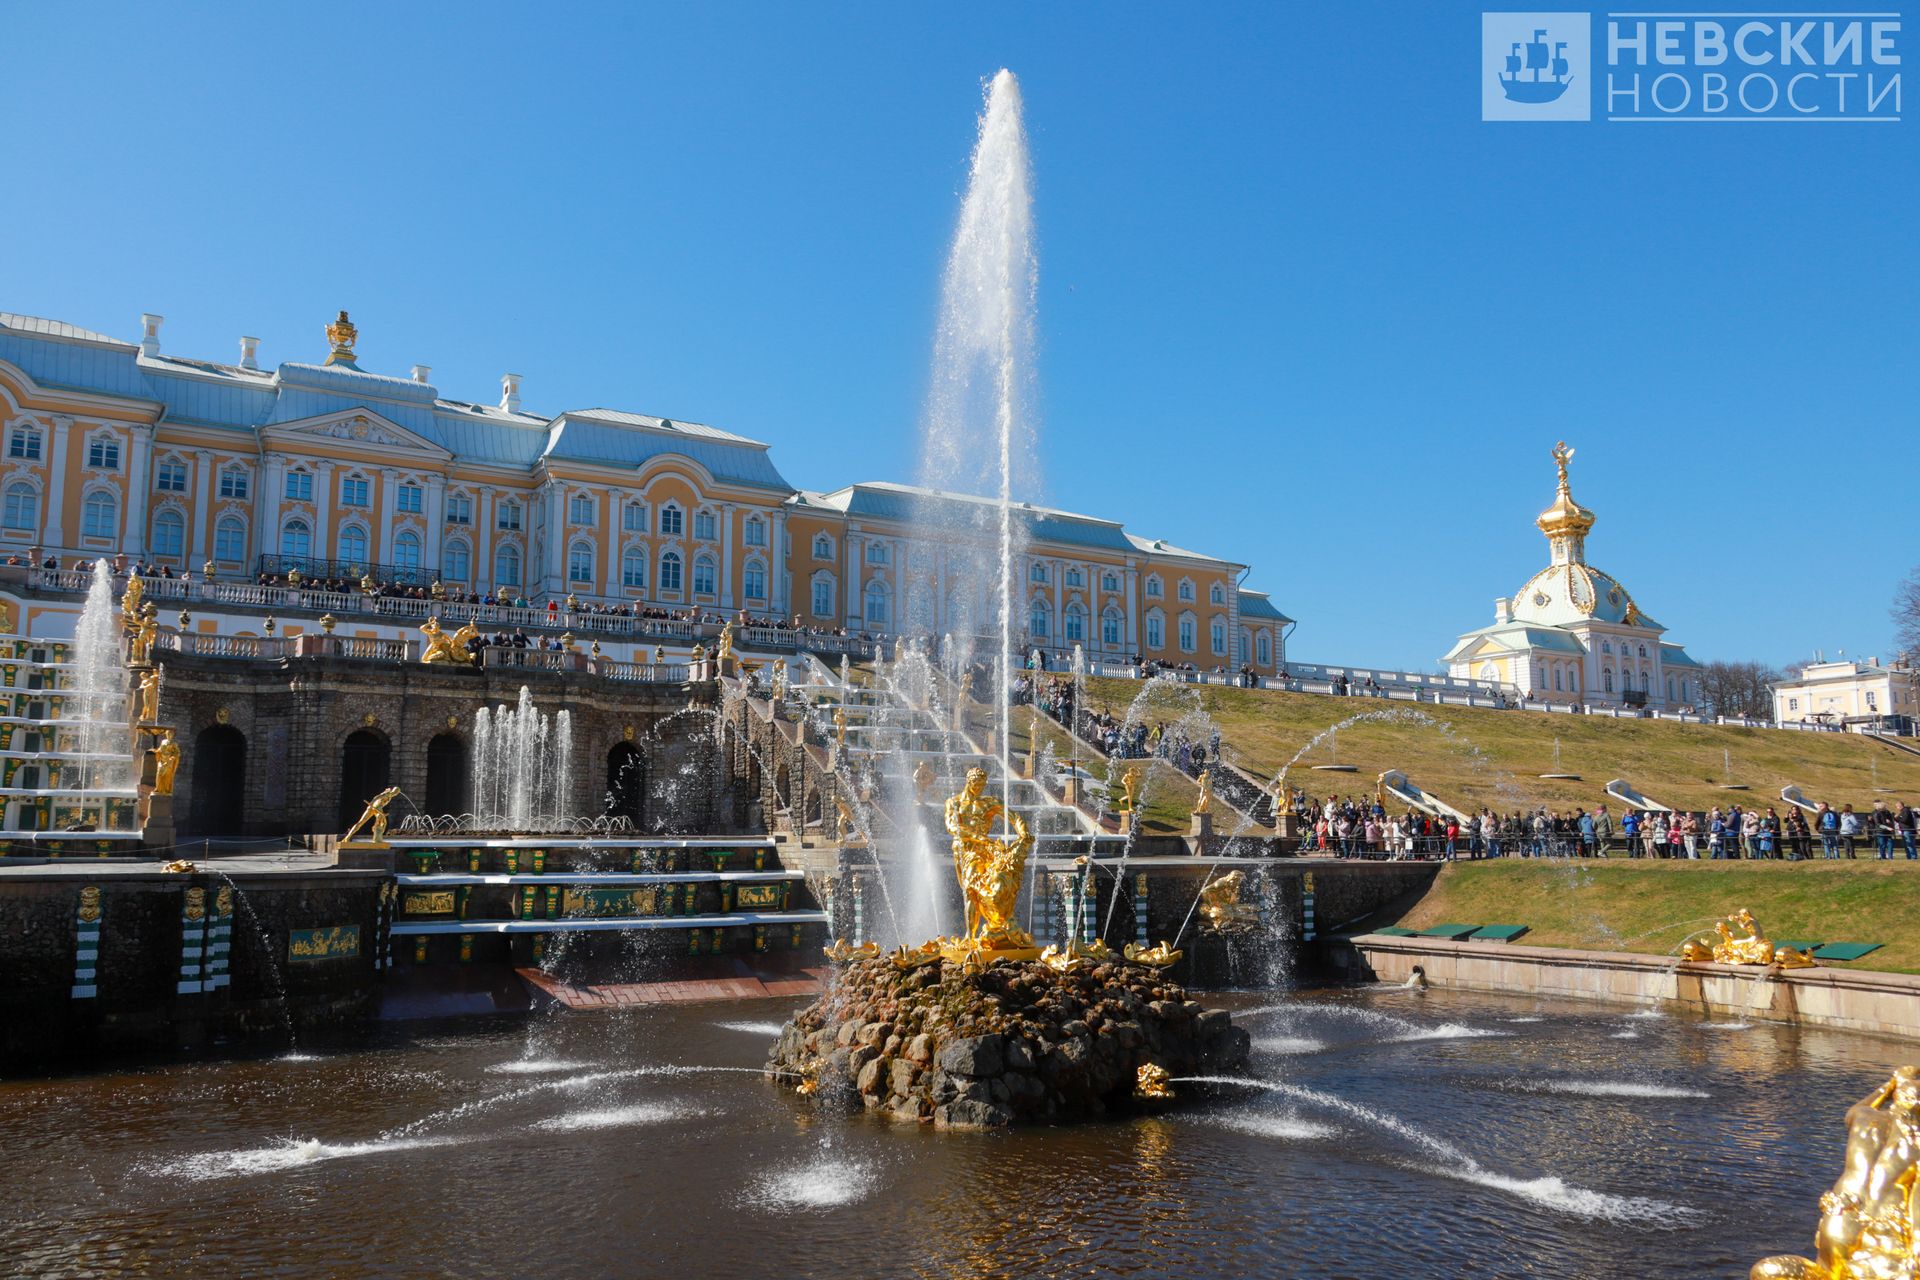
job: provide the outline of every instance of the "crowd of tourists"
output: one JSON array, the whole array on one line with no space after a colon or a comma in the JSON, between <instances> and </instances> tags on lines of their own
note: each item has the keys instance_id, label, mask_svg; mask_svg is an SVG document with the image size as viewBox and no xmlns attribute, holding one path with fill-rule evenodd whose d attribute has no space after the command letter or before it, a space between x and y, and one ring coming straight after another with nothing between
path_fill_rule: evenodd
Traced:
<instances>
[{"instance_id":1,"label":"crowd of tourists","mask_svg":"<svg viewBox=\"0 0 1920 1280\"><path fill-rule=\"evenodd\" d=\"M1220 757L1221 735L1214 727L1204 740L1190 735L1182 725L1163 722L1125 721L1106 711L1075 707L1075 684L1070 677L1018 677L1011 692L1015 704L1029 703L1088 743L1109 759L1158 759L1194 778Z\"/></svg>"},{"instance_id":2,"label":"crowd of tourists","mask_svg":"<svg viewBox=\"0 0 1920 1280\"><path fill-rule=\"evenodd\" d=\"M1859 814L1850 803L1837 810L1823 803L1810 814L1795 806L1783 816L1773 807L1717 807L1705 813L1627 810L1616 819L1604 804L1592 809L1498 813L1488 808L1464 817L1433 815L1410 809L1394 813L1378 799L1331 796L1318 804L1301 793L1293 803L1303 851L1373 859L1536 857L1607 857L1730 860L1772 860L1857 859L1865 847L1881 860L1920 860L1920 815L1909 804L1877 802L1871 811Z\"/></svg>"}]
</instances>

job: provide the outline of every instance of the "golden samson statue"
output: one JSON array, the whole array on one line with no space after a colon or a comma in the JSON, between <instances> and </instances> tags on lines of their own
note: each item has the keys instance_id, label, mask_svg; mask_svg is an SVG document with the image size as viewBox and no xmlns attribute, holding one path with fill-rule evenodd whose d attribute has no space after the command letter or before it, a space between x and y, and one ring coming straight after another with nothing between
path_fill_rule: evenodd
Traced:
<instances>
[{"instance_id":1,"label":"golden samson statue","mask_svg":"<svg viewBox=\"0 0 1920 1280\"><path fill-rule=\"evenodd\" d=\"M1842 1174L1820 1201L1821 1219L1815 1235L1815 1257L1774 1256L1752 1266L1750 1280L1907 1280L1920 1274L1920 1257L1915 1238L1916 1183L1920 1175L1920 1067L1909 1065L1897 1068L1886 1083L1847 1112L1847 1137Z\"/></svg>"},{"instance_id":2,"label":"golden samson statue","mask_svg":"<svg viewBox=\"0 0 1920 1280\"><path fill-rule=\"evenodd\" d=\"M950 959L1036 959L1041 954L1033 939L1014 924L1027 861L1034 841L1023 820L987 791L988 776L982 768L970 769L962 790L945 802L944 825L950 836L954 864L966 911L966 930L963 937L939 940L936 947ZM993 835L994 827L1004 818L1011 834L1004 837Z\"/></svg>"},{"instance_id":3,"label":"golden samson statue","mask_svg":"<svg viewBox=\"0 0 1920 1280\"><path fill-rule=\"evenodd\" d=\"M1767 937L1750 911L1743 907L1731 917L1716 922L1714 935L1702 935L1681 945L1680 958L1685 961L1764 966L1777 965L1783 968L1811 967L1816 963L1810 952L1789 947L1776 947ZM1744 936L1735 936L1734 927L1744 930Z\"/></svg>"}]
</instances>

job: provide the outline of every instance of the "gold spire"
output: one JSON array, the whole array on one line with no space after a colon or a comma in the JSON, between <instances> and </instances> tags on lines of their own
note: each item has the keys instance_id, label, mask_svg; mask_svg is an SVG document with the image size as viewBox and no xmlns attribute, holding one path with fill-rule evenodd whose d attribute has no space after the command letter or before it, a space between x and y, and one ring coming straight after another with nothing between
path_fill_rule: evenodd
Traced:
<instances>
[{"instance_id":1,"label":"gold spire","mask_svg":"<svg viewBox=\"0 0 1920 1280\"><path fill-rule=\"evenodd\" d=\"M357 339L357 328L350 322L347 310L341 310L336 321L326 326L325 332L332 349L324 365L344 364L355 368L353 347Z\"/></svg>"},{"instance_id":2,"label":"gold spire","mask_svg":"<svg viewBox=\"0 0 1920 1280\"><path fill-rule=\"evenodd\" d=\"M1574 454L1573 449L1562 441L1557 443L1552 454L1558 470L1558 485L1556 499L1537 519L1536 524L1550 540L1566 537L1583 537L1594 525L1596 518L1593 512L1579 505L1571 498L1568 477L1568 464Z\"/></svg>"}]
</instances>

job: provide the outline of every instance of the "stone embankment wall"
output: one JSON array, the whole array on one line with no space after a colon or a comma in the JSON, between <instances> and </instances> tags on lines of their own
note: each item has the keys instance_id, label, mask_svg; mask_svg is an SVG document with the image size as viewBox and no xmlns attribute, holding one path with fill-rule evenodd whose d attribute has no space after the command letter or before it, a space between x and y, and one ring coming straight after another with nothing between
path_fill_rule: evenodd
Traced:
<instances>
[{"instance_id":1,"label":"stone embankment wall","mask_svg":"<svg viewBox=\"0 0 1920 1280\"><path fill-rule=\"evenodd\" d=\"M1720 1017L1756 1019L1920 1039L1920 976L1831 969L1772 970L1748 966L1678 962L1671 957L1366 935L1351 939L1348 974L1400 986L1417 967L1431 987L1594 1000L1641 1007L1661 1007Z\"/></svg>"}]
</instances>

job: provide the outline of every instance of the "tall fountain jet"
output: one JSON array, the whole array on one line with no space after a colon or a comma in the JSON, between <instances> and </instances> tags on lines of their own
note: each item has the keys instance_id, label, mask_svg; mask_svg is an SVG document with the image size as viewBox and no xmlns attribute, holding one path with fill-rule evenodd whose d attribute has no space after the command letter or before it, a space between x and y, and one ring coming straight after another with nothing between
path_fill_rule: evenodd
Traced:
<instances>
[{"instance_id":1,"label":"tall fountain jet","mask_svg":"<svg viewBox=\"0 0 1920 1280\"><path fill-rule=\"evenodd\" d=\"M475 712L472 766L475 810L483 823L511 831L529 831L568 817L567 804L573 785L573 738L570 712L562 709L550 717L535 707L530 689L522 685L516 706L482 707Z\"/></svg>"},{"instance_id":2,"label":"tall fountain jet","mask_svg":"<svg viewBox=\"0 0 1920 1280\"><path fill-rule=\"evenodd\" d=\"M1033 493L1037 472L1032 415L1032 376L1037 268L1033 232L1030 164L1018 80L1004 68L988 84L965 197L945 269L923 450L922 483L935 491L988 496L988 504L926 501L916 523L916 542L945 554L946 601L915 599L925 589L916 566L908 564L905 625L934 625L957 637L986 640L996 648L993 735L1004 779L1011 777L1008 733L1012 672L1024 615L1015 602L1027 529L1015 512L1016 497Z\"/></svg>"}]
</instances>

